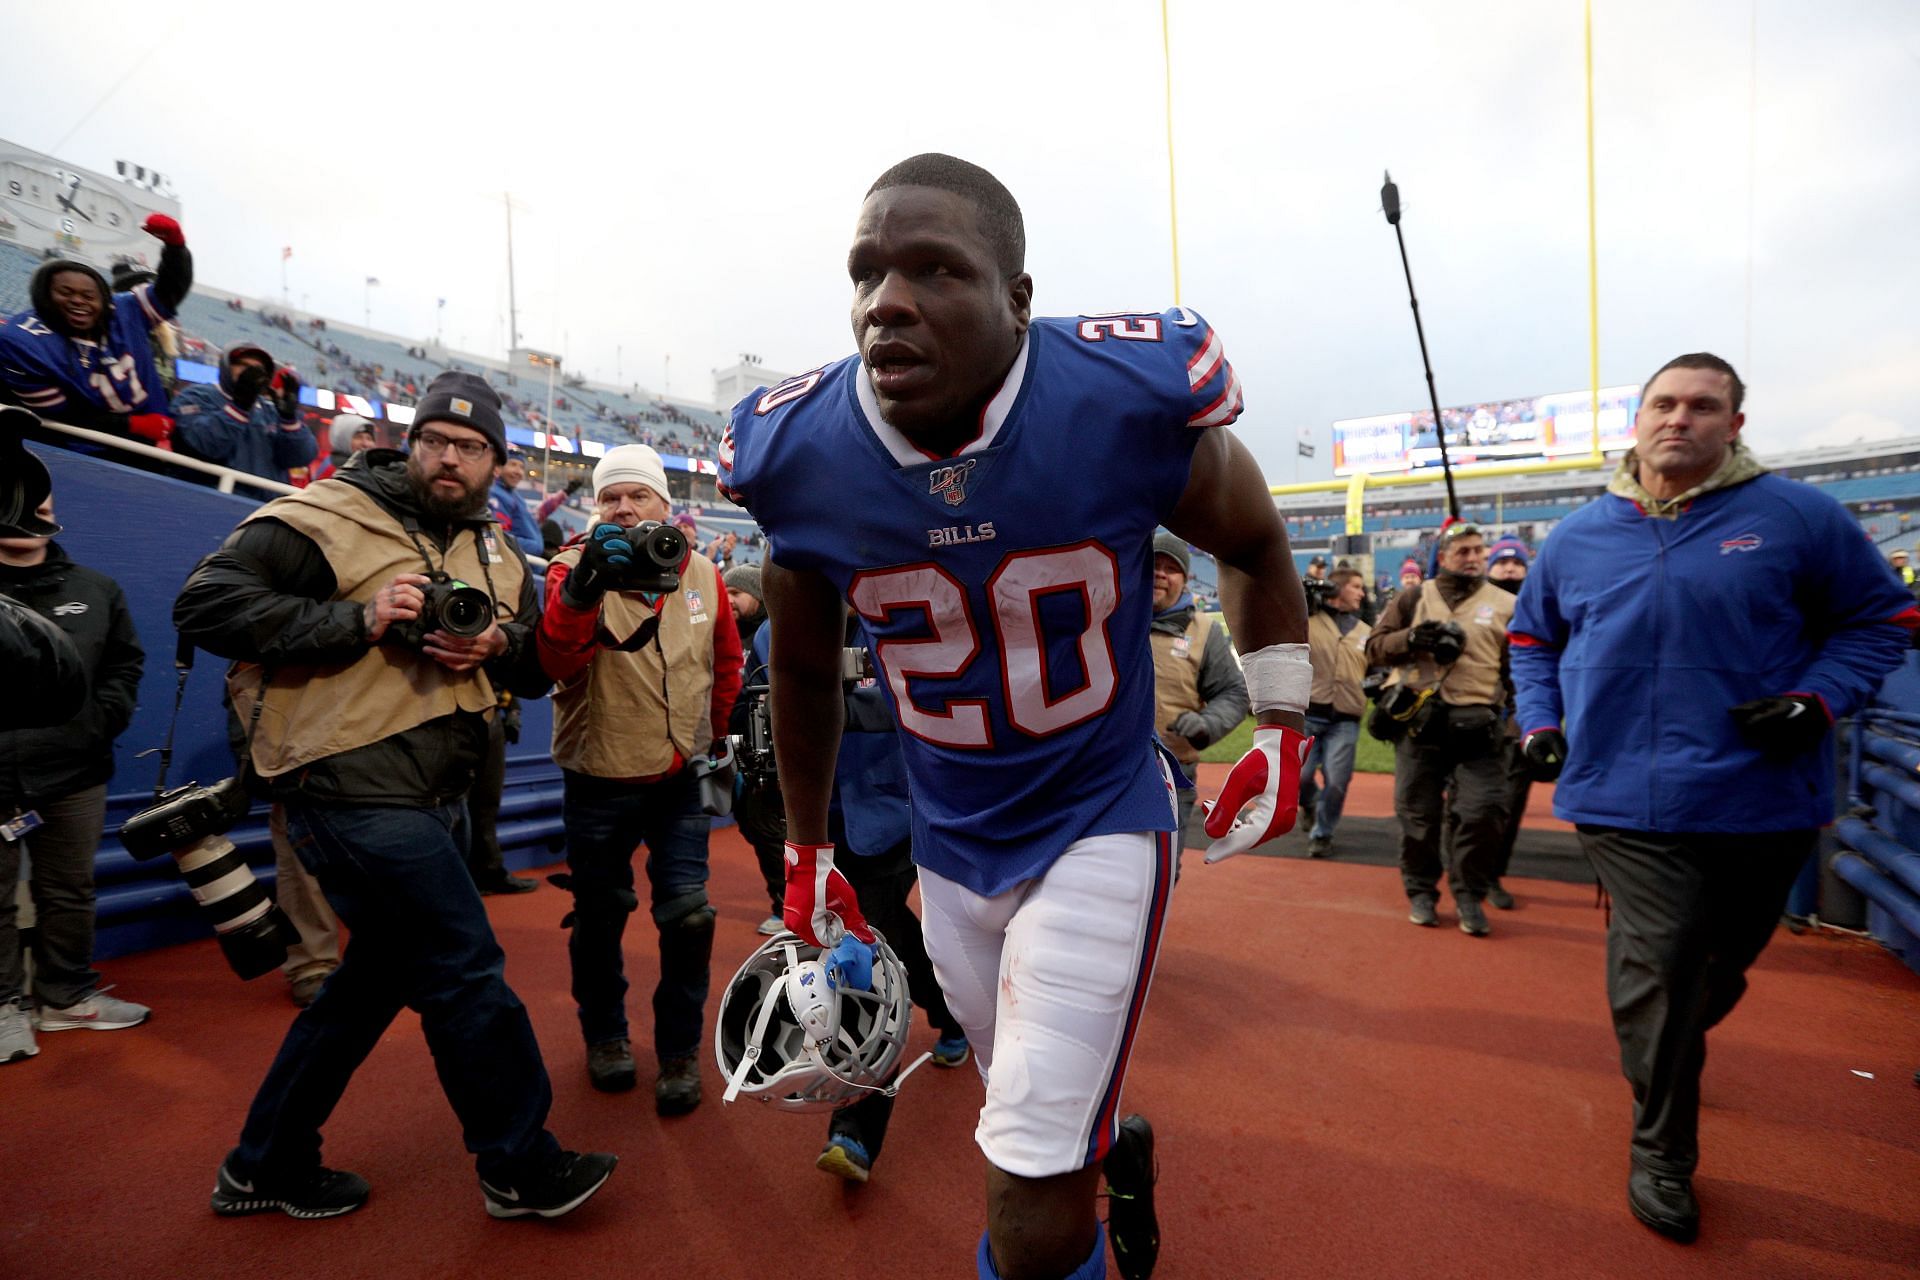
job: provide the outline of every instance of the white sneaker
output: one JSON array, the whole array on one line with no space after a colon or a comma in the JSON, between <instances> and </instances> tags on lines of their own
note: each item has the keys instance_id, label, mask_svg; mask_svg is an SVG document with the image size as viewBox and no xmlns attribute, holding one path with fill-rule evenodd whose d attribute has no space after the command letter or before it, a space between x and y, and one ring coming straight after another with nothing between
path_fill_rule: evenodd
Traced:
<instances>
[{"instance_id":1,"label":"white sneaker","mask_svg":"<svg viewBox=\"0 0 1920 1280\"><path fill-rule=\"evenodd\" d=\"M757 933L762 936L776 936L785 930L784 920L778 915L770 915L757 926Z\"/></svg>"},{"instance_id":2,"label":"white sneaker","mask_svg":"<svg viewBox=\"0 0 1920 1280\"><path fill-rule=\"evenodd\" d=\"M148 1007L106 995L103 989L67 1008L42 1007L35 1012L34 1023L43 1032L83 1029L106 1031L129 1028L144 1023L152 1013Z\"/></svg>"},{"instance_id":3,"label":"white sneaker","mask_svg":"<svg viewBox=\"0 0 1920 1280\"><path fill-rule=\"evenodd\" d=\"M30 1015L20 1000L11 999L0 1002L0 1063L9 1063L34 1056L39 1052L32 1028Z\"/></svg>"}]
</instances>

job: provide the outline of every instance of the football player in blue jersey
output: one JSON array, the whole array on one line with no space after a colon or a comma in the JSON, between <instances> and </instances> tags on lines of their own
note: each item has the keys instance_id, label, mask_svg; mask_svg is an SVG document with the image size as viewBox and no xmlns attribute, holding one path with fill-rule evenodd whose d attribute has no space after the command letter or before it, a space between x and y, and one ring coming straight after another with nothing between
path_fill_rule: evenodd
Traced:
<instances>
[{"instance_id":1,"label":"football player in blue jersey","mask_svg":"<svg viewBox=\"0 0 1920 1280\"><path fill-rule=\"evenodd\" d=\"M861 615L908 762L927 946L949 1004L970 1038L987 1090L975 1139L988 1159L987 1228L975 1260L988 1280L1086 1280L1106 1274L1096 1195L1104 1166L1114 1258L1127 1280L1151 1274L1159 1246L1151 1127L1120 1110L1120 1094L1165 921L1176 851L1172 762L1153 738L1152 537L1161 523L1218 558L1224 611L1240 645L1258 729L1207 819L1212 863L1289 830L1293 823L1310 680L1303 595L1264 478L1246 449L1223 429L1240 414L1242 392L1217 335L1190 310L1033 320L1022 218L1016 201L986 170L945 155L920 155L891 168L867 192L849 258L857 355L742 400L720 449L721 484L759 519L773 548L763 578L772 634L771 713L789 823L785 923L812 943L873 936L827 844L828 802L843 719L840 677L844 600Z\"/></svg>"}]
</instances>

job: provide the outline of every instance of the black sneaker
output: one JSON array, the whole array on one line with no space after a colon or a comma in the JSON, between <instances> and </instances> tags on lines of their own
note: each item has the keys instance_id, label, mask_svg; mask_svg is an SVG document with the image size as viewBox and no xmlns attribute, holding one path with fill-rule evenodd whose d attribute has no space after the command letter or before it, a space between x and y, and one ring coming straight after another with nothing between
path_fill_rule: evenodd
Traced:
<instances>
[{"instance_id":1,"label":"black sneaker","mask_svg":"<svg viewBox=\"0 0 1920 1280\"><path fill-rule=\"evenodd\" d=\"M1117 1268L1125 1280L1148 1280L1156 1266L1160 1240L1153 1193L1158 1174L1153 1152L1154 1136L1146 1118L1135 1113L1120 1121L1118 1137L1103 1161L1108 1200L1107 1234Z\"/></svg>"},{"instance_id":2,"label":"black sneaker","mask_svg":"<svg viewBox=\"0 0 1920 1280\"><path fill-rule=\"evenodd\" d=\"M1321 837L1315 836L1309 838L1308 851L1308 857L1317 859L1326 857L1331 853L1332 847L1331 837Z\"/></svg>"},{"instance_id":3,"label":"black sneaker","mask_svg":"<svg viewBox=\"0 0 1920 1280\"><path fill-rule=\"evenodd\" d=\"M1515 909L1516 902L1513 896L1496 880L1491 883L1487 891L1486 900L1498 909L1508 911Z\"/></svg>"},{"instance_id":4,"label":"black sneaker","mask_svg":"<svg viewBox=\"0 0 1920 1280\"><path fill-rule=\"evenodd\" d=\"M1636 1167L1631 1171L1628 1189L1629 1206L1635 1217L1656 1232L1682 1243L1691 1243L1698 1235L1699 1209L1688 1178L1666 1176Z\"/></svg>"},{"instance_id":5,"label":"black sneaker","mask_svg":"<svg viewBox=\"0 0 1920 1280\"><path fill-rule=\"evenodd\" d=\"M630 1090L635 1087L637 1076L636 1064L631 1054L629 1041L623 1038L591 1044L587 1050L587 1064L592 1087L602 1092L620 1092Z\"/></svg>"},{"instance_id":6,"label":"black sneaker","mask_svg":"<svg viewBox=\"0 0 1920 1280\"><path fill-rule=\"evenodd\" d=\"M1438 922L1436 911L1436 898L1430 894L1417 894L1410 899L1408 919L1413 924L1426 927L1436 927Z\"/></svg>"},{"instance_id":7,"label":"black sneaker","mask_svg":"<svg viewBox=\"0 0 1920 1280\"><path fill-rule=\"evenodd\" d=\"M656 1113L665 1118L684 1115L696 1109L703 1097L697 1060L691 1056L663 1060L656 1084Z\"/></svg>"},{"instance_id":8,"label":"black sneaker","mask_svg":"<svg viewBox=\"0 0 1920 1280\"><path fill-rule=\"evenodd\" d=\"M509 873L503 873L498 877L481 882L478 886L482 896L518 895L533 892L538 888L538 882L533 879L522 877Z\"/></svg>"},{"instance_id":9,"label":"black sneaker","mask_svg":"<svg viewBox=\"0 0 1920 1280\"><path fill-rule=\"evenodd\" d=\"M570 1152L562 1150L527 1174L510 1180L510 1185L497 1185L483 1178L481 1182L487 1213L493 1217L505 1219L532 1215L548 1219L563 1216L582 1205L606 1182L619 1159L612 1154Z\"/></svg>"},{"instance_id":10,"label":"black sneaker","mask_svg":"<svg viewBox=\"0 0 1920 1280\"><path fill-rule=\"evenodd\" d=\"M370 1196L368 1181L353 1173L318 1166L294 1176L271 1179L258 1175L243 1180L223 1161L210 1201L214 1213L224 1216L238 1216L277 1210L299 1219L321 1219L344 1215L361 1207Z\"/></svg>"},{"instance_id":11,"label":"black sneaker","mask_svg":"<svg viewBox=\"0 0 1920 1280\"><path fill-rule=\"evenodd\" d=\"M1480 902L1472 900L1456 900L1456 907L1459 929L1470 936L1483 937L1489 935L1490 929Z\"/></svg>"}]
</instances>

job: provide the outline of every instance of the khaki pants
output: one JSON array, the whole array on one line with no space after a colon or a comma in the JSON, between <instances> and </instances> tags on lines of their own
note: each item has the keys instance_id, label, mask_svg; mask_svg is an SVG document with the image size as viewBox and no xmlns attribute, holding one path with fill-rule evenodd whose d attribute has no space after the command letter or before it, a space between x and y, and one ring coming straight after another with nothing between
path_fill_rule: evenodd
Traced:
<instances>
[{"instance_id":1,"label":"khaki pants","mask_svg":"<svg viewBox=\"0 0 1920 1280\"><path fill-rule=\"evenodd\" d=\"M284 805L274 803L270 815L270 836L275 853L277 903L299 933L299 941L290 947L282 970L290 983L311 975L331 973L340 963L339 925L317 882L296 856L288 839Z\"/></svg>"}]
</instances>

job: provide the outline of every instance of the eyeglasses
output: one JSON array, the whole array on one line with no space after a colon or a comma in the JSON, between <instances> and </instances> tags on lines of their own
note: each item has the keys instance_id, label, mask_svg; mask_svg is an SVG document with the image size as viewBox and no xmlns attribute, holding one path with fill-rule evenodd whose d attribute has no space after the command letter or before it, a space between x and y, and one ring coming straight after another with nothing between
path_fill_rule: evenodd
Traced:
<instances>
[{"instance_id":1,"label":"eyeglasses","mask_svg":"<svg viewBox=\"0 0 1920 1280\"><path fill-rule=\"evenodd\" d=\"M417 451L427 455L438 455L443 453L451 446L463 460L471 462L478 459L492 448L490 442L483 440L453 440L435 432L422 430L413 437Z\"/></svg>"}]
</instances>

